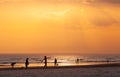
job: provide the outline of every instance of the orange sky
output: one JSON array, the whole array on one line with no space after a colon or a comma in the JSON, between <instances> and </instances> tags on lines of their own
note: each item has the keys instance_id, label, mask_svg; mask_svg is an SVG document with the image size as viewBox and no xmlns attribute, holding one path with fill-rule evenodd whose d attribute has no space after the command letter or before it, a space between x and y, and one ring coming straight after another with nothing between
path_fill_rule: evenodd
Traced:
<instances>
[{"instance_id":1,"label":"orange sky","mask_svg":"<svg viewBox=\"0 0 120 77\"><path fill-rule=\"evenodd\" d=\"M0 0L0 53L73 53L90 54L94 53L103 54L114 54L119 53L120 55L120 5L119 7L120 1L116 0L113 0L114 2L106 0L75 0L44 0Z\"/></svg>"}]
</instances>

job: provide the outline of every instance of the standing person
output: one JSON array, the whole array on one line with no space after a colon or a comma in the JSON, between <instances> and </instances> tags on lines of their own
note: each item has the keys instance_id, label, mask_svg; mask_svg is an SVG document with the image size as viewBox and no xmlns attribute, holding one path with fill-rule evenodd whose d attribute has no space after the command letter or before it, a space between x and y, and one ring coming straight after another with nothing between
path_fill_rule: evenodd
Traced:
<instances>
[{"instance_id":1,"label":"standing person","mask_svg":"<svg viewBox=\"0 0 120 77\"><path fill-rule=\"evenodd\" d=\"M29 62L29 58L26 58L25 67L28 68Z\"/></svg>"},{"instance_id":2,"label":"standing person","mask_svg":"<svg viewBox=\"0 0 120 77\"><path fill-rule=\"evenodd\" d=\"M47 66L47 56L44 56L44 60L43 58L44 62L45 65L44 66L45 69Z\"/></svg>"},{"instance_id":3,"label":"standing person","mask_svg":"<svg viewBox=\"0 0 120 77\"><path fill-rule=\"evenodd\" d=\"M55 58L54 62L54 66L57 66L57 59Z\"/></svg>"},{"instance_id":4,"label":"standing person","mask_svg":"<svg viewBox=\"0 0 120 77\"><path fill-rule=\"evenodd\" d=\"M76 63L79 63L79 58L77 58L76 61Z\"/></svg>"}]
</instances>

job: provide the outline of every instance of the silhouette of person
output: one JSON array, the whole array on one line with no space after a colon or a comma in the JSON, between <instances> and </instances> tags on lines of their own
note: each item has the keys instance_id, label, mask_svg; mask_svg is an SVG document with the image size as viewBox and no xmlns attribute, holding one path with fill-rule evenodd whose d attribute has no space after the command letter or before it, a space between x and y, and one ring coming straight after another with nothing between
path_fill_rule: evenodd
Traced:
<instances>
[{"instance_id":1,"label":"silhouette of person","mask_svg":"<svg viewBox=\"0 0 120 77\"><path fill-rule=\"evenodd\" d=\"M43 58L44 62L45 65L44 66L45 69L47 66L47 56L44 56L44 60Z\"/></svg>"},{"instance_id":2,"label":"silhouette of person","mask_svg":"<svg viewBox=\"0 0 120 77\"><path fill-rule=\"evenodd\" d=\"M110 58L106 58L106 62L109 63L110 62Z\"/></svg>"},{"instance_id":3,"label":"silhouette of person","mask_svg":"<svg viewBox=\"0 0 120 77\"><path fill-rule=\"evenodd\" d=\"M26 58L25 67L28 68L29 62L29 60L28 62L29 58Z\"/></svg>"},{"instance_id":4,"label":"silhouette of person","mask_svg":"<svg viewBox=\"0 0 120 77\"><path fill-rule=\"evenodd\" d=\"M13 62L11 64L12 69L13 67L14 69L14 65L17 63Z\"/></svg>"},{"instance_id":5,"label":"silhouette of person","mask_svg":"<svg viewBox=\"0 0 120 77\"><path fill-rule=\"evenodd\" d=\"M57 59L55 57L54 62L54 66L57 66Z\"/></svg>"},{"instance_id":6,"label":"silhouette of person","mask_svg":"<svg viewBox=\"0 0 120 77\"><path fill-rule=\"evenodd\" d=\"M76 63L79 63L79 58L77 58L76 61Z\"/></svg>"}]
</instances>

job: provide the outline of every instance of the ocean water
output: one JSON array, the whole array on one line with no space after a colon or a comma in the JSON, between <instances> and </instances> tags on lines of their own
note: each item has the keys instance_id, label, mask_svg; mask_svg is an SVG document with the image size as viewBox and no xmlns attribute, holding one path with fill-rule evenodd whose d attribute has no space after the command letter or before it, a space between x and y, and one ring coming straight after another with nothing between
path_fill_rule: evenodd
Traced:
<instances>
[{"instance_id":1,"label":"ocean water","mask_svg":"<svg viewBox=\"0 0 120 77\"><path fill-rule=\"evenodd\" d=\"M15 67L23 67L25 66L25 62L26 58L29 58L29 62L31 63L28 65L34 67L39 66L44 66L44 64L43 60L44 56L47 56L48 62L48 66L54 66L54 59L57 58L58 65L60 66L64 66L77 65L87 65L94 64L107 63L108 59L109 61L109 62L113 63L118 62L120 62L120 56L119 54L113 55L104 55L92 54L86 55L88 54L84 55L86 54L82 55L84 54L80 55L82 54L72 55L57 55L59 54L55 55L51 55L35 54L1 54L0 57L0 68L4 68L9 67L7 68L12 67L9 65L13 62L17 63L15 65ZM79 62L75 62L77 61L78 58L79 60Z\"/></svg>"}]
</instances>

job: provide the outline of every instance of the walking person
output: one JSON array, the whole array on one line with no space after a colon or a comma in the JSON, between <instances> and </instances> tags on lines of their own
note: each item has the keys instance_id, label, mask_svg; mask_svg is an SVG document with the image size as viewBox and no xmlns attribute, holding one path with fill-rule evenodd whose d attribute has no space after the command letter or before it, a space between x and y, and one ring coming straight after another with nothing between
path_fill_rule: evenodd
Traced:
<instances>
[{"instance_id":1,"label":"walking person","mask_svg":"<svg viewBox=\"0 0 120 77\"><path fill-rule=\"evenodd\" d=\"M25 66L27 70L29 63L29 58L26 58Z\"/></svg>"},{"instance_id":2,"label":"walking person","mask_svg":"<svg viewBox=\"0 0 120 77\"><path fill-rule=\"evenodd\" d=\"M56 57L54 61L54 66L58 66Z\"/></svg>"},{"instance_id":3,"label":"walking person","mask_svg":"<svg viewBox=\"0 0 120 77\"><path fill-rule=\"evenodd\" d=\"M44 60L43 58L44 62L44 68L48 67L47 66L47 56L44 56Z\"/></svg>"}]
</instances>

